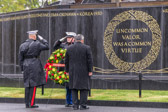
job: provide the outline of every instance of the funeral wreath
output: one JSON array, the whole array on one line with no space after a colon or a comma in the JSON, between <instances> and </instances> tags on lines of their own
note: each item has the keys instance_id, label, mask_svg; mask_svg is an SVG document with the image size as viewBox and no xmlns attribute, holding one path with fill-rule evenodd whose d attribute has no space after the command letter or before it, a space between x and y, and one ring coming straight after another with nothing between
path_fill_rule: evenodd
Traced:
<instances>
[{"instance_id":1,"label":"funeral wreath","mask_svg":"<svg viewBox=\"0 0 168 112\"><path fill-rule=\"evenodd\" d=\"M60 64L61 61L64 61L66 50L67 49L63 49L62 48L58 49L53 52L52 53L48 59L46 65L45 63L45 68L44 66L46 73L46 82L48 77L56 83L59 84L64 85L65 82L69 82L69 77L70 76L66 75L65 69L64 71L59 71L58 68L61 67L65 67L65 64Z\"/></svg>"}]
</instances>

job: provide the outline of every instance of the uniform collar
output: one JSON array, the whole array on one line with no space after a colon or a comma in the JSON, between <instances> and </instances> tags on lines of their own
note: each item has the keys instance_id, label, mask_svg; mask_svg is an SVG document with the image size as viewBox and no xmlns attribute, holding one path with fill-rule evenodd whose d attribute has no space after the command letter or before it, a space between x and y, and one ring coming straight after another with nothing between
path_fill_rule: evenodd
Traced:
<instances>
[{"instance_id":1,"label":"uniform collar","mask_svg":"<svg viewBox=\"0 0 168 112\"><path fill-rule=\"evenodd\" d=\"M74 42L77 43L82 43L80 42Z\"/></svg>"},{"instance_id":2,"label":"uniform collar","mask_svg":"<svg viewBox=\"0 0 168 112\"><path fill-rule=\"evenodd\" d=\"M34 41L36 40L30 39L25 40L28 41Z\"/></svg>"}]
</instances>

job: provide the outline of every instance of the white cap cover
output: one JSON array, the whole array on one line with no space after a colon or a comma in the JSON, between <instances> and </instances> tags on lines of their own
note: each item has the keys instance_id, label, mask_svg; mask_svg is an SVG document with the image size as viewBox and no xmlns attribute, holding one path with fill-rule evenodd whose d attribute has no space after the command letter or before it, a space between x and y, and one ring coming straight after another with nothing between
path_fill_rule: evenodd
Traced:
<instances>
[{"instance_id":1,"label":"white cap cover","mask_svg":"<svg viewBox=\"0 0 168 112\"><path fill-rule=\"evenodd\" d=\"M30 35L33 34L31 35L36 34L37 34L38 30L32 30L34 31L30 31L26 32Z\"/></svg>"},{"instance_id":2,"label":"white cap cover","mask_svg":"<svg viewBox=\"0 0 168 112\"><path fill-rule=\"evenodd\" d=\"M75 37L76 35L76 33L74 32L66 32L67 36L71 36Z\"/></svg>"}]
</instances>

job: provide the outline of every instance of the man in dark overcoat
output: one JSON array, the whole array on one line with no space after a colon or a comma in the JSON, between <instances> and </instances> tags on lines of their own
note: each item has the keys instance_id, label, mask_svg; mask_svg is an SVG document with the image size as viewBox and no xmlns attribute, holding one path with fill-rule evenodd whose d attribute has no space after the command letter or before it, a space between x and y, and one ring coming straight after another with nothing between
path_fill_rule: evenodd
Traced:
<instances>
[{"instance_id":1,"label":"man in dark overcoat","mask_svg":"<svg viewBox=\"0 0 168 112\"><path fill-rule=\"evenodd\" d=\"M36 87L41 86L45 84L46 84L45 75L43 68L43 67L39 58L40 53L44 50L48 50L49 48L49 46L47 40L43 39L42 37L38 35L39 39L40 40L35 39L37 38L36 35L38 31L36 30L34 31L30 31L26 32L29 34L29 39L28 39L20 45L19 52L19 58L22 74L23 72L24 78L25 96L25 100L26 108L38 108L38 105L35 105L35 101Z\"/></svg>"},{"instance_id":2,"label":"man in dark overcoat","mask_svg":"<svg viewBox=\"0 0 168 112\"><path fill-rule=\"evenodd\" d=\"M90 89L90 76L92 76L92 65L93 67L92 55L90 47L87 45L83 44L84 42L84 36L78 34L75 38L75 44L72 45L68 47L65 58L65 66L67 74L69 74L69 88L72 89L72 99L74 104L73 109L75 110L79 109L79 104L80 104L80 108L81 110L88 109L90 108L87 106L87 102L88 92ZM78 91L80 91L80 103L78 101Z\"/></svg>"},{"instance_id":3,"label":"man in dark overcoat","mask_svg":"<svg viewBox=\"0 0 168 112\"><path fill-rule=\"evenodd\" d=\"M56 50L60 48L66 49L72 44L74 44L74 36L76 36L76 33L72 32L66 32L66 36L60 39L55 42L53 47L55 51ZM71 107L73 103L72 102L72 93L70 89L69 88L69 83L65 83L66 89L66 102L65 107ZM64 67L59 67L58 70L60 71L64 71L65 70ZM64 64L62 63L64 63L63 59L60 63Z\"/></svg>"}]
</instances>

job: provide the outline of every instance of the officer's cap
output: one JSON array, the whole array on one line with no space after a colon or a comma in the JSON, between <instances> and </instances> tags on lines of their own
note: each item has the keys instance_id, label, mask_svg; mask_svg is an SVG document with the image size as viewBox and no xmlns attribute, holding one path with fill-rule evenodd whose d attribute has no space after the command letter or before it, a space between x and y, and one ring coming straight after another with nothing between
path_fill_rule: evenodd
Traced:
<instances>
[{"instance_id":1,"label":"officer's cap","mask_svg":"<svg viewBox=\"0 0 168 112\"><path fill-rule=\"evenodd\" d=\"M32 35L37 34L38 30L34 30L32 31L31 31L26 32L30 35Z\"/></svg>"},{"instance_id":2,"label":"officer's cap","mask_svg":"<svg viewBox=\"0 0 168 112\"><path fill-rule=\"evenodd\" d=\"M67 36L65 37L75 37L76 35L76 33L74 32L66 32Z\"/></svg>"}]
</instances>

